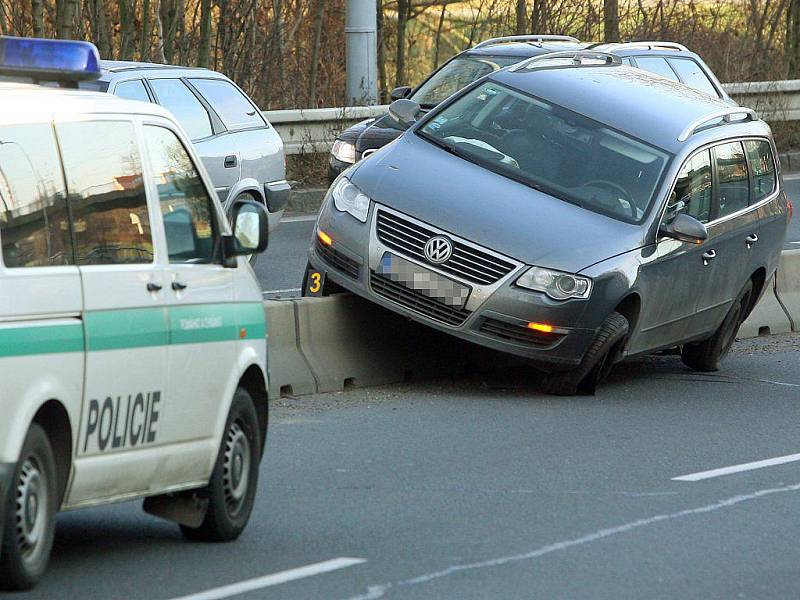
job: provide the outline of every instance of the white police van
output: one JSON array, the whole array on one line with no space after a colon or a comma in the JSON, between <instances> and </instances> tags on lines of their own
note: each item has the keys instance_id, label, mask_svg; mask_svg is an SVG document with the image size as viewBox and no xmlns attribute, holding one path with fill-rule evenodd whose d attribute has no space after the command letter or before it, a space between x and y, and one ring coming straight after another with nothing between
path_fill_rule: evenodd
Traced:
<instances>
[{"instance_id":1,"label":"white police van","mask_svg":"<svg viewBox=\"0 0 800 600\"><path fill-rule=\"evenodd\" d=\"M232 233L213 188L186 135L169 113L157 105L126 101L106 94L74 90L76 80L99 75L97 50L89 43L0 38L0 74L61 82L61 88L0 82L0 301L0 588L31 588L47 569L57 511L144 497L144 510L178 522L188 539L230 540L242 533L252 509L267 426L266 340L261 291L245 256L266 249L268 224L262 204L242 201L233 208Z\"/></svg>"}]
</instances>

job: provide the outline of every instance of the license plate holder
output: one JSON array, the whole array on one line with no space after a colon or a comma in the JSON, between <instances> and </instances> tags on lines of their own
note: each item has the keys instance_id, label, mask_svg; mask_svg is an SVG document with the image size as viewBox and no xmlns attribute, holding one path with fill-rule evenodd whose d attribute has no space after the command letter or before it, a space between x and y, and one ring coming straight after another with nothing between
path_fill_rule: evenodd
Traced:
<instances>
[{"instance_id":1,"label":"license plate holder","mask_svg":"<svg viewBox=\"0 0 800 600\"><path fill-rule=\"evenodd\" d=\"M386 252L384 253L376 270L377 274L394 282L452 308L462 309L466 305L472 290L471 288L401 257Z\"/></svg>"}]
</instances>

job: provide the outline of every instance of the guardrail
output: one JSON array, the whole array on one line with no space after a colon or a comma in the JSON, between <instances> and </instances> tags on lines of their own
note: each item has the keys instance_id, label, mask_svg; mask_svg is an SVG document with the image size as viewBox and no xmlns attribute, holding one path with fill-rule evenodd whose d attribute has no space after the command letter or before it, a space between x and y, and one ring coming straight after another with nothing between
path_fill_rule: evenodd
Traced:
<instances>
[{"instance_id":1,"label":"guardrail","mask_svg":"<svg viewBox=\"0 0 800 600\"><path fill-rule=\"evenodd\" d=\"M360 121L385 114L387 105L372 106L264 111L264 115L283 139L287 154L309 154L329 151L339 132ZM742 106L753 108L761 118L773 122L800 120L800 80L733 83L722 84L726 91Z\"/></svg>"}]
</instances>

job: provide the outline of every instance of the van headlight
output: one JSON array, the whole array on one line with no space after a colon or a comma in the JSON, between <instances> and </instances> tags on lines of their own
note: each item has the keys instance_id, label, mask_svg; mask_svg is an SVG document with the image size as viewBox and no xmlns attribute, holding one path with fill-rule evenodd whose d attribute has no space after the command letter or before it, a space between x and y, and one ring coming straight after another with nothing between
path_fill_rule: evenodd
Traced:
<instances>
[{"instance_id":1,"label":"van headlight","mask_svg":"<svg viewBox=\"0 0 800 600\"><path fill-rule=\"evenodd\" d=\"M338 160L345 163L352 164L356 163L356 150L354 144L337 139L334 143L330 153Z\"/></svg>"},{"instance_id":2,"label":"van headlight","mask_svg":"<svg viewBox=\"0 0 800 600\"><path fill-rule=\"evenodd\" d=\"M564 300L572 298L579 298L584 299L589 297L592 284L591 279L575 275L534 266L529 268L516 282L518 286L532 290L543 292L551 298L557 300Z\"/></svg>"},{"instance_id":3,"label":"van headlight","mask_svg":"<svg viewBox=\"0 0 800 600\"><path fill-rule=\"evenodd\" d=\"M334 184L330 192L336 209L342 212L347 212L360 221L365 223L367 220L367 216L370 204L370 198L366 195L356 186L345 177L340 177Z\"/></svg>"}]
</instances>

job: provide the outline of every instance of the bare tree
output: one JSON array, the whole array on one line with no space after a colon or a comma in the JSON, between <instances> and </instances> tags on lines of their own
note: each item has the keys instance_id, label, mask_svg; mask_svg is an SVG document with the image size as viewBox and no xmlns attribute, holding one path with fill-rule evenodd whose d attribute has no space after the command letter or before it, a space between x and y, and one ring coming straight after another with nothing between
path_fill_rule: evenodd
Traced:
<instances>
[{"instance_id":1,"label":"bare tree","mask_svg":"<svg viewBox=\"0 0 800 600\"><path fill-rule=\"evenodd\" d=\"M619 11L618 0L604 0L603 7L603 19L604 41L609 42L616 42L620 40L619 25Z\"/></svg>"},{"instance_id":2,"label":"bare tree","mask_svg":"<svg viewBox=\"0 0 800 600\"><path fill-rule=\"evenodd\" d=\"M527 0L516 0L515 31L517 35L521 35L527 33L527 6L528 4Z\"/></svg>"},{"instance_id":3,"label":"bare tree","mask_svg":"<svg viewBox=\"0 0 800 600\"><path fill-rule=\"evenodd\" d=\"M201 8L200 35L197 64L198 66L209 67L209 58L212 18L212 9L211 0L201 0L200 4Z\"/></svg>"}]
</instances>

